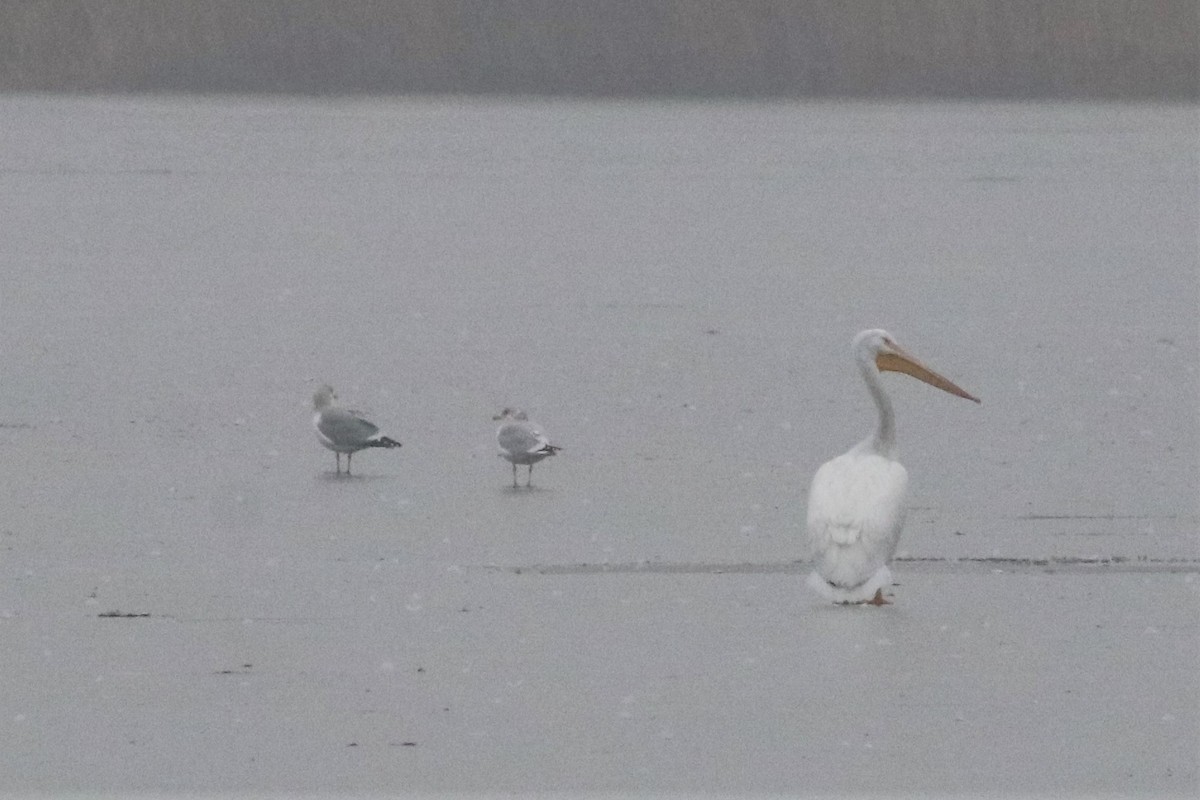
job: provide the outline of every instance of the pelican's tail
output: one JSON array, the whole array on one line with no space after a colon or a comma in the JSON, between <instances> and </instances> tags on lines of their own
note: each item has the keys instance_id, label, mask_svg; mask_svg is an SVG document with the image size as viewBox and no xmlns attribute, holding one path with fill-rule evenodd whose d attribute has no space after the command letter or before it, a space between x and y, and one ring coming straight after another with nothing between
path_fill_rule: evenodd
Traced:
<instances>
[{"instance_id":1,"label":"pelican's tail","mask_svg":"<svg viewBox=\"0 0 1200 800\"><path fill-rule=\"evenodd\" d=\"M380 437L370 440L368 444L369 447L398 448L402 446L400 442L385 436L380 436Z\"/></svg>"},{"instance_id":2,"label":"pelican's tail","mask_svg":"<svg viewBox=\"0 0 1200 800\"><path fill-rule=\"evenodd\" d=\"M848 547L857 543L861 539L862 525L854 523L845 523L829 522L827 529L827 534L831 542L837 545Z\"/></svg>"},{"instance_id":3,"label":"pelican's tail","mask_svg":"<svg viewBox=\"0 0 1200 800\"><path fill-rule=\"evenodd\" d=\"M885 565L879 568L868 580L861 584L851 587L840 586L829 582L822 577L814 570L807 579L807 585L812 589L827 599L840 604L850 604L863 603L872 599L877 591L892 584L892 576L889 567Z\"/></svg>"}]
</instances>

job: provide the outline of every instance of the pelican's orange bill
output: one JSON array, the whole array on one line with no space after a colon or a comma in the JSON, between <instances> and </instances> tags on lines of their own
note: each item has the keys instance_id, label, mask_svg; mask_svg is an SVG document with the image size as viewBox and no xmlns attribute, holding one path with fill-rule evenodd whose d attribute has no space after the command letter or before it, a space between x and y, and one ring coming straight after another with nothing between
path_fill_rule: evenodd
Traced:
<instances>
[{"instance_id":1,"label":"pelican's orange bill","mask_svg":"<svg viewBox=\"0 0 1200 800\"><path fill-rule=\"evenodd\" d=\"M893 371L907 374L935 387L952 394L981 404L979 399L964 390L948 379L927 367L915 358L897 346L892 345L893 353L881 353L876 356L876 365L880 371Z\"/></svg>"}]
</instances>

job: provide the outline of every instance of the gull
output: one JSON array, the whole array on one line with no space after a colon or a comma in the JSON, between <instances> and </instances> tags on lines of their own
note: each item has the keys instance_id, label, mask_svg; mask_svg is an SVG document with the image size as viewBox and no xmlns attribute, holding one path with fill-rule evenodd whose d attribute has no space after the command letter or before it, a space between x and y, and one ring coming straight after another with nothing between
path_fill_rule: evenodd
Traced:
<instances>
[{"instance_id":1,"label":"gull","mask_svg":"<svg viewBox=\"0 0 1200 800\"><path fill-rule=\"evenodd\" d=\"M506 408L498 415L494 416L492 420L501 421L496 436L499 449L499 456L511 462L513 473L513 487L517 489L517 464L528 465L527 487L531 487L532 465L547 457L555 455L561 448L550 443L548 439L535 424L529 421L526 413L520 409Z\"/></svg>"},{"instance_id":2,"label":"gull","mask_svg":"<svg viewBox=\"0 0 1200 800\"><path fill-rule=\"evenodd\" d=\"M351 459L353 452L372 447L399 448L401 443L388 437L381 435L377 426L359 416L356 412L344 409L334 405L337 395L332 387L326 384L321 386L313 395L314 413L313 423L318 439L322 445L335 452L337 463L337 473L340 474L340 457L343 452L347 455L347 475L351 475Z\"/></svg>"}]
</instances>

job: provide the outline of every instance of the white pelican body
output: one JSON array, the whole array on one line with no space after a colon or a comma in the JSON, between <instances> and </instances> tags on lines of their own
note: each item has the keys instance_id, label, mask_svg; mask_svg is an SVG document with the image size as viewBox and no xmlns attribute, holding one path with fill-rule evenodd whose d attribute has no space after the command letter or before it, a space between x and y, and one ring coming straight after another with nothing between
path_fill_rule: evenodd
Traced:
<instances>
[{"instance_id":1,"label":"white pelican body","mask_svg":"<svg viewBox=\"0 0 1200 800\"><path fill-rule=\"evenodd\" d=\"M888 332L874 328L857 334L852 347L858 366L879 411L879 423L873 434L844 454L824 463L812 478L807 513L807 528L814 569L808 580L809 586L835 602L885 604L882 589L892 583L889 563L895 552L906 515L907 470L896 460L894 412L880 381L880 371L901 371L945 391L979 403L978 399L922 364L898 346Z\"/></svg>"},{"instance_id":2,"label":"white pelican body","mask_svg":"<svg viewBox=\"0 0 1200 800\"><path fill-rule=\"evenodd\" d=\"M808 584L828 598L841 603L867 602L892 581L888 565L895 552L906 514L907 471L899 462L860 446L822 465L814 477L810 491L807 524L814 565Z\"/></svg>"}]
</instances>

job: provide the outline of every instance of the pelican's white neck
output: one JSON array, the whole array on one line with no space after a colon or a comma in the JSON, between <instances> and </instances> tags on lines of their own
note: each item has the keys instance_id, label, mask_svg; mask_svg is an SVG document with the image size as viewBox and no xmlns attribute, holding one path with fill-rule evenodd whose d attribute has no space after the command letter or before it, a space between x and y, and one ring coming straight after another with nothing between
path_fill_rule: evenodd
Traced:
<instances>
[{"instance_id":1,"label":"pelican's white neck","mask_svg":"<svg viewBox=\"0 0 1200 800\"><path fill-rule=\"evenodd\" d=\"M875 432L860 444L859 448L867 448L871 451L892 459L895 454L895 418L892 404L882 385L880 373L875 363L874 354L867 350L860 350L856 355L860 371L878 410L879 419Z\"/></svg>"}]
</instances>

